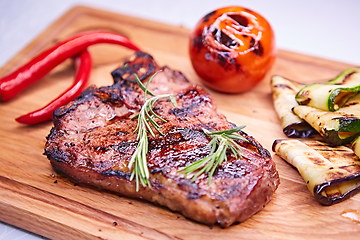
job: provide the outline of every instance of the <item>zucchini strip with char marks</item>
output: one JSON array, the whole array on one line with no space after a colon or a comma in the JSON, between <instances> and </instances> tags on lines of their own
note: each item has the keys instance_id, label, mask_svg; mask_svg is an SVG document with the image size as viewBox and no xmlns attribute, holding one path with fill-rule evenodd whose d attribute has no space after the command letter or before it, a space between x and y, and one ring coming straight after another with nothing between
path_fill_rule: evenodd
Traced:
<instances>
[{"instance_id":1,"label":"zucchini strip with char marks","mask_svg":"<svg viewBox=\"0 0 360 240\"><path fill-rule=\"evenodd\" d=\"M352 142L351 146L355 154L360 158L360 136L359 136Z\"/></svg>"},{"instance_id":2,"label":"zucchini strip with char marks","mask_svg":"<svg viewBox=\"0 0 360 240\"><path fill-rule=\"evenodd\" d=\"M317 131L318 131L328 144L335 146L347 144L352 142L356 137L360 135L360 93L347 102L341 109L335 112L331 112L318 109L313 107L301 105L295 106L292 111L301 118L307 122Z\"/></svg>"},{"instance_id":3,"label":"zucchini strip with char marks","mask_svg":"<svg viewBox=\"0 0 360 240\"><path fill-rule=\"evenodd\" d=\"M342 201L351 197L360 191L360 160L351 149L344 146L332 147L323 142L310 140L303 140L287 139L281 140L279 139L274 141L272 148L275 153L296 168L305 181L308 188L318 202L324 205L331 205Z\"/></svg>"},{"instance_id":4,"label":"zucchini strip with char marks","mask_svg":"<svg viewBox=\"0 0 360 240\"><path fill-rule=\"evenodd\" d=\"M284 134L288 137L292 137L294 138L299 137L301 138L308 137L316 132L307 122L296 115L292 112L292 108L298 105L295 99L295 95L297 94L299 90L303 88L305 85L296 82L277 75L272 77L271 82L273 100L275 109L280 119Z\"/></svg>"},{"instance_id":5,"label":"zucchini strip with char marks","mask_svg":"<svg viewBox=\"0 0 360 240\"><path fill-rule=\"evenodd\" d=\"M298 92L296 96L296 100L300 105L304 105L309 106L327 111L336 111L340 109L350 98L357 94L360 90L360 68L351 68L344 71L334 79L331 80L325 83L319 83L311 84L306 86Z\"/></svg>"}]
</instances>

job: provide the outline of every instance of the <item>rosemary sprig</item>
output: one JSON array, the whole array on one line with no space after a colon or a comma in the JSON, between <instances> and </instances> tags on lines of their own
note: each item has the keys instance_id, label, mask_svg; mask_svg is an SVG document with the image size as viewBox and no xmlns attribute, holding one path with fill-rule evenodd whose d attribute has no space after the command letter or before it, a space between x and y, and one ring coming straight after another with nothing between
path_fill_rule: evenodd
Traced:
<instances>
[{"instance_id":1,"label":"rosemary sprig","mask_svg":"<svg viewBox=\"0 0 360 240\"><path fill-rule=\"evenodd\" d=\"M147 164L147 160L146 155L148 151L148 131L153 136L155 136L152 127L156 130L162 135L159 124L155 120L156 118L166 123L166 121L155 113L152 108L156 101L160 99L166 98L170 98L171 101L174 107L177 107L177 103L175 98L173 94L156 95L152 93L148 90L149 83L158 72L156 72L149 80L145 88L144 86L136 74L135 75L137 82L140 87L144 92L144 98L145 102L142 107L139 113L131 119L137 119L138 121L137 126L133 133L138 132L137 140L138 144L135 151L132 156L128 165L129 170L133 167L133 170L130 179L131 182L135 177L136 183L136 191L140 190L139 189L139 183L150 188L151 186L149 179L149 172ZM153 97L147 98L147 94Z\"/></svg>"},{"instance_id":2,"label":"rosemary sprig","mask_svg":"<svg viewBox=\"0 0 360 240\"><path fill-rule=\"evenodd\" d=\"M210 136L211 140L206 147L212 148L210 154L203 158L179 170L184 173L186 178L188 174L198 171L192 178L191 182L195 181L195 179L204 173L209 173L208 178L208 185L210 185L212 177L217 167L221 165L223 161L227 161L227 149L230 149L236 158L242 158L241 153L242 151L240 146L234 140L236 139L245 141L249 141L246 139L237 132L246 126L241 126L230 129L221 131L210 131L206 129L202 129L209 138Z\"/></svg>"}]
</instances>

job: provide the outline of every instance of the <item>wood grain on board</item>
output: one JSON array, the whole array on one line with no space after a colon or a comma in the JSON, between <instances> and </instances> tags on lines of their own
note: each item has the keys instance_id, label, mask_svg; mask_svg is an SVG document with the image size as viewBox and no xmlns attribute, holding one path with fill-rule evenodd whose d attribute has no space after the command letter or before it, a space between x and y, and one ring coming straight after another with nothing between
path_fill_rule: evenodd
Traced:
<instances>
[{"instance_id":1,"label":"wood grain on board","mask_svg":"<svg viewBox=\"0 0 360 240\"><path fill-rule=\"evenodd\" d=\"M44 105L68 87L73 81L74 70L70 59L56 68L46 77L26 90L11 101L0 104L0 220L53 239L246 239L357 239L360 233L360 225L342 217L343 210L360 210L360 194L346 201L329 207L322 206L315 201L301 177L294 168L272 153L280 175L281 183L272 200L263 210L246 221L224 229L216 226L211 228L187 219L181 215L150 203L120 196L85 186L74 184L54 171L43 153L45 139L53 123L49 122L34 126L23 126L13 120L19 116ZM200 83L200 80L192 68L188 55L188 40L189 30L179 26L173 26L81 6L73 8L51 25L25 48L0 69L0 77L27 61L40 51L50 46L55 42L78 32L101 29L119 33L127 36L145 51L149 53L161 64L182 71L190 81ZM277 74L296 80L306 82L327 80L335 76L350 65L285 51L279 50L276 62L271 71L257 87L250 91L242 94L230 95L209 91L216 101L219 111L225 114L229 120L239 125L246 125L245 131L257 138L270 152L272 143L276 138L285 138L273 106L270 85L270 76ZM112 84L111 72L134 52L124 48L108 44L100 44L89 48L93 58L93 68L89 84L95 84L99 86Z\"/></svg>"}]
</instances>

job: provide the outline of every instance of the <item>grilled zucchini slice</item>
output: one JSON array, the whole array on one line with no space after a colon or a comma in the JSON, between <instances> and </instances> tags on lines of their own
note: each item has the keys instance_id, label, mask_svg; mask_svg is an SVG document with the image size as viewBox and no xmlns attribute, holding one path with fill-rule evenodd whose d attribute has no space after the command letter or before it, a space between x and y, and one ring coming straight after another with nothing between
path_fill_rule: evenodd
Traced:
<instances>
[{"instance_id":1,"label":"grilled zucchini slice","mask_svg":"<svg viewBox=\"0 0 360 240\"><path fill-rule=\"evenodd\" d=\"M316 132L306 121L300 118L292 112L292 108L298 105L295 99L295 95L306 85L292 81L281 76L276 75L271 78L272 93L275 110L280 119L284 134L288 137L298 137L303 138L308 137Z\"/></svg>"},{"instance_id":2,"label":"grilled zucchini slice","mask_svg":"<svg viewBox=\"0 0 360 240\"><path fill-rule=\"evenodd\" d=\"M349 98L353 97L356 93L360 91L360 68L349 68L336 77L336 78L325 83L319 83L311 84L305 87L298 92L295 97L298 104L303 105L309 106L327 111L337 111L347 102Z\"/></svg>"},{"instance_id":3,"label":"grilled zucchini slice","mask_svg":"<svg viewBox=\"0 0 360 240\"><path fill-rule=\"evenodd\" d=\"M313 107L301 105L296 106L293 108L293 112L308 123L324 138L326 142L333 146L344 145L352 142L356 137L360 135L360 93L343 105L341 109L335 112L331 112L318 109Z\"/></svg>"},{"instance_id":4,"label":"grilled zucchini slice","mask_svg":"<svg viewBox=\"0 0 360 240\"><path fill-rule=\"evenodd\" d=\"M352 142L351 146L355 154L360 158L360 136L359 136Z\"/></svg>"},{"instance_id":5,"label":"grilled zucchini slice","mask_svg":"<svg viewBox=\"0 0 360 240\"><path fill-rule=\"evenodd\" d=\"M281 140L279 139L274 141L272 148L275 153L296 168L305 181L309 190L318 202L324 205L331 205L342 201L349 198L360 191L360 160L351 149L344 146L332 147L323 142L310 140L305 140L287 139Z\"/></svg>"}]
</instances>

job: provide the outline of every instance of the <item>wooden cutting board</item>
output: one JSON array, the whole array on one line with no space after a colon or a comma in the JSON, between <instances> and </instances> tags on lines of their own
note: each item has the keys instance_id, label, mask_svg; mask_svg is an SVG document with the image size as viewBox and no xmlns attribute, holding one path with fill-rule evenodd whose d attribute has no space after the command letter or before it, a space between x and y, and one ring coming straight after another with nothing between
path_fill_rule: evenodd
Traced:
<instances>
[{"instance_id":1,"label":"wooden cutting board","mask_svg":"<svg viewBox=\"0 0 360 240\"><path fill-rule=\"evenodd\" d=\"M73 80L74 71L70 60L55 69L46 77L9 102L0 104L0 220L53 239L242 239L358 239L360 232L360 224L346 218L342 215L344 211L360 211L360 194L337 205L325 207L317 203L308 190L303 180L294 168L272 153L281 178L281 183L272 200L263 210L243 223L223 229L216 226L212 228L196 223L166 209L149 203L115 195L84 186L76 185L54 171L43 153L45 139L53 123L49 122L35 126L23 126L14 121L16 117L42 106L68 87ZM21 65L31 58L41 50L48 47L56 41L78 32L99 29L113 31L126 35L145 51L150 52L159 63L181 71L192 81L201 83L191 66L188 54L188 40L189 30L178 26L173 26L80 6L72 9L54 23L4 66L0 71L1 76ZM300 81L329 80L350 65L279 50L276 63L272 70L257 87L246 93L234 95L226 95L209 90L217 103L219 110L227 116L229 120L239 125L246 125L245 131L256 138L270 151L272 143L276 138L285 138L273 106L270 85L270 76L276 74ZM101 44L90 48L94 63L90 84L95 84L99 86L112 84L111 72L133 53L120 46Z\"/></svg>"}]
</instances>

